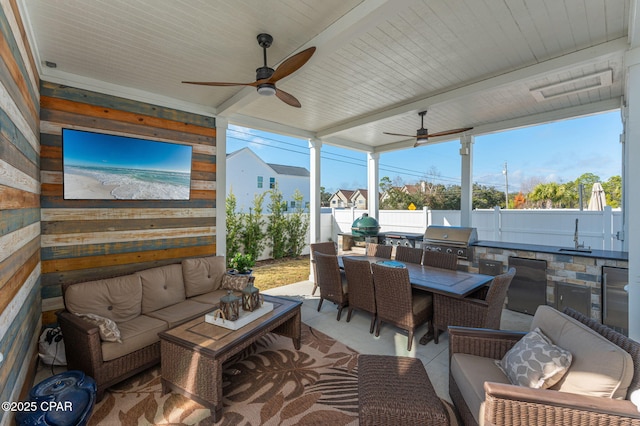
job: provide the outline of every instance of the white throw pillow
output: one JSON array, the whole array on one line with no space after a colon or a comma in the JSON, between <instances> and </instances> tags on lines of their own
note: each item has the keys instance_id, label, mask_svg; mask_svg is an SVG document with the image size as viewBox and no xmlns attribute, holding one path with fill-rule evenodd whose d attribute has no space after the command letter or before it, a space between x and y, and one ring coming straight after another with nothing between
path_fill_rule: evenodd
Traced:
<instances>
[{"instance_id":1,"label":"white throw pillow","mask_svg":"<svg viewBox=\"0 0 640 426\"><path fill-rule=\"evenodd\" d=\"M76 313L77 316L81 317L95 325L99 326L99 331L100 337L102 341L122 343L120 330L115 322L110 319L94 314L88 313L84 314L80 313Z\"/></svg>"},{"instance_id":2,"label":"white throw pillow","mask_svg":"<svg viewBox=\"0 0 640 426\"><path fill-rule=\"evenodd\" d=\"M512 384L534 388L548 389L562 379L572 362L572 353L552 344L548 337L543 334L540 329L537 328L527 334L510 349L500 361L496 360L496 364L507 376Z\"/></svg>"}]
</instances>

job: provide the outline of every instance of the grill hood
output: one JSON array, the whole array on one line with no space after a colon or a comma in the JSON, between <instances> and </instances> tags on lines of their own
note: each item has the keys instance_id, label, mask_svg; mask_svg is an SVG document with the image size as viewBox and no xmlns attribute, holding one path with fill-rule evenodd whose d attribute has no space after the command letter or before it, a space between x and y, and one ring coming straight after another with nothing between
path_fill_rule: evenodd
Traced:
<instances>
[{"instance_id":1,"label":"grill hood","mask_svg":"<svg viewBox=\"0 0 640 426\"><path fill-rule=\"evenodd\" d=\"M467 247L471 244L477 241L477 232L476 228L468 227L463 227L441 226L434 225L427 228L424 235L424 242L427 243L452 246L461 247Z\"/></svg>"}]
</instances>

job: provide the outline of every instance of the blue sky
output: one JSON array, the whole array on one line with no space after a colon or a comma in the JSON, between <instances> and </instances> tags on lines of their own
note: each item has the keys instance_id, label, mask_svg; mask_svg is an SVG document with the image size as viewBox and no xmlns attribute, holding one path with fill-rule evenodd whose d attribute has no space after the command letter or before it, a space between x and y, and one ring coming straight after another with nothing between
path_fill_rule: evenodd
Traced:
<instances>
[{"instance_id":1,"label":"blue sky","mask_svg":"<svg viewBox=\"0 0 640 426\"><path fill-rule=\"evenodd\" d=\"M475 137L473 168L473 182L504 190L505 178L502 172L506 161L508 170L509 192L528 191L531 185L540 182L566 182L574 180L584 173L593 173L605 181L612 176L621 174L621 162L622 154L619 136L623 129L619 111L612 112ZM458 140L433 145L380 154L380 177L386 176L404 183L414 183L422 179L445 184L459 184L461 167ZM299 166L309 169L309 153L307 141L230 125L228 133L227 153L248 146L266 162L271 163ZM321 182L328 192L334 192L338 189L366 188L366 154L339 148L324 144L322 148Z\"/></svg>"},{"instance_id":2,"label":"blue sky","mask_svg":"<svg viewBox=\"0 0 640 426\"><path fill-rule=\"evenodd\" d=\"M107 167L128 168L185 172L190 172L192 148L191 146L116 136L90 132L78 131L70 129L64 129L63 136L63 160L66 165L97 166Z\"/></svg>"}]
</instances>

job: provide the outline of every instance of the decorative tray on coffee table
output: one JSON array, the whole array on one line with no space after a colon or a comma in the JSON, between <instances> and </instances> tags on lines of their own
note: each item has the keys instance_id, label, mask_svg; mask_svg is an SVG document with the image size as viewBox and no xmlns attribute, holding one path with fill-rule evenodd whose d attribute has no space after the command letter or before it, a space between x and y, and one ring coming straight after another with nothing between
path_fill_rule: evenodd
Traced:
<instances>
[{"instance_id":1,"label":"decorative tray on coffee table","mask_svg":"<svg viewBox=\"0 0 640 426\"><path fill-rule=\"evenodd\" d=\"M238 319L234 321L224 319L219 315L216 317L215 311L209 313L205 315L205 321L212 324L232 330L236 330L242 327L264 315L272 311L274 307L272 303L268 302L263 302L263 304L257 309L253 311L248 311L240 310Z\"/></svg>"}]
</instances>

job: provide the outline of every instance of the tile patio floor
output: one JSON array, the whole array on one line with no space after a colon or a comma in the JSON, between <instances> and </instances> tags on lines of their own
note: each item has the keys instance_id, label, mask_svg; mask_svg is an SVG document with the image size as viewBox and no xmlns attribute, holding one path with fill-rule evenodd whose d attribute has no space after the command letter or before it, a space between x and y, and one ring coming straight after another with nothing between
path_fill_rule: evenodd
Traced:
<instances>
[{"instance_id":1,"label":"tile patio floor","mask_svg":"<svg viewBox=\"0 0 640 426\"><path fill-rule=\"evenodd\" d=\"M379 337L369 333L370 321L370 314L354 310L350 323L346 323L347 309L344 308L340 322L336 321L337 311L337 305L328 301L324 301L321 311L317 312L319 297L319 289L314 297L310 295L314 284L310 281L303 281L297 283L268 290L263 293L274 295L303 297L302 314L302 322L320 331L341 342L362 354L375 354L405 356L413 357L421 359L435 390L442 399L450 400L448 392L448 333L441 334L438 345L432 341L425 345L420 345L418 341L427 330L427 325L421 326L415 333L411 351L407 351L407 333L391 325L382 324ZM504 309L501 321L501 329L528 331L533 316L519 313Z\"/></svg>"}]
</instances>

